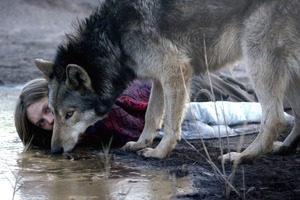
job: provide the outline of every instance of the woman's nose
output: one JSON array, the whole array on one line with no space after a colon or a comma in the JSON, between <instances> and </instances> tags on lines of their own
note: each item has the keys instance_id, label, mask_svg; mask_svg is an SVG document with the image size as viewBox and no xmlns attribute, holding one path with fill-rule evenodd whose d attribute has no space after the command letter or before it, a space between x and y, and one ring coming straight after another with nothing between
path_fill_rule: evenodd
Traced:
<instances>
[{"instance_id":1,"label":"woman's nose","mask_svg":"<svg viewBox=\"0 0 300 200\"><path fill-rule=\"evenodd\" d=\"M45 119L50 125L53 125L54 123L54 117L51 111L50 113L46 114Z\"/></svg>"}]
</instances>

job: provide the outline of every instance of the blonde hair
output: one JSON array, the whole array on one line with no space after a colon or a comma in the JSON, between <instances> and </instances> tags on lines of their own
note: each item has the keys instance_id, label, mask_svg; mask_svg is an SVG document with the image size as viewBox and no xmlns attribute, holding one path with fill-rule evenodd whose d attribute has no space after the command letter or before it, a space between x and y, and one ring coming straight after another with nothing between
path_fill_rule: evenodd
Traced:
<instances>
[{"instance_id":1,"label":"blonde hair","mask_svg":"<svg viewBox=\"0 0 300 200\"><path fill-rule=\"evenodd\" d=\"M49 149L51 142L52 131L47 131L40 128L31 123L28 119L26 110L31 104L46 97L47 97L48 85L47 81L43 78L39 78L28 82L23 88L17 101L14 114L14 118L16 130L26 150L34 146L47 147Z\"/></svg>"}]
</instances>

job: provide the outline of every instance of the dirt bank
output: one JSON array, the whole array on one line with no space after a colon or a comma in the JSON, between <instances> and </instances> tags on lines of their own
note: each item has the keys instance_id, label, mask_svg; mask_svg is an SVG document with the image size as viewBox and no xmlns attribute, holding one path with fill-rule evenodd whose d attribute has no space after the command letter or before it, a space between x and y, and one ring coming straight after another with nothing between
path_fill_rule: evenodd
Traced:
<instances>
[{"instance_id":1,"label":"dirt bank","mask_svg":"<svg viewBox=\"0 0 300 200\"><path fill-rule=\"evenodd\" d=\"M246 199L297 199L300 194L300 189L299 185L300 181L300 173L299 166L300 162L299 147L296 153L288 156L281 156L269 154L260 157L250 164L237 166L233 184L235 188L239 193L241 197L235 192L231 192L230 199L240 199L244 195ZM149 159L142 158L132 153L124 152L117 149L112 150L115 160L121 162L133 163L137 166L148 168L153 168L159 170L168 170L171 174L175 174L179 179L186 176L190 179L197 192L175 196L180 199L223 199L226 186L225 181L219 176L215 177L212 167L209 163L207 158L201 141L197 140L189 141L193 146L182 140L176 147L173 153L170 157L163 160ZM223 170L218 158L221 154L218 139L205 140L206 146L212 161L223 175ZM228 140L222 139L223 146L222 150L227 153L228 149L235 150L240 141L240 137L233 137ZM256 134L245 136L242 149L245 149L255 138ZM231 173L232 165L226 164L224 171L227 178ZM292 127L288 127L279 139L282 140Z\"/></svg>"},{"instance_id":2,"label":"dirt bank","mask_svg":"<svg viewBox=\"0 0 300 200\"><path fill-rule=\"evenodd\" d=\"M72 27L71 23L76 21L76 17L80 19L90 14L94 7L99 4L99 1L89 0L79 1L81 0L71 0L55 1L47 0L43 1L35 0L13 0L9 1L0 1L0 79L0 84L17 83L23 83L34 78L42 76L41 74L35 66L34 61L35 58L53 59L57 45L61 43L65 33L70 31Z\"/></svg>"}]
</instances>

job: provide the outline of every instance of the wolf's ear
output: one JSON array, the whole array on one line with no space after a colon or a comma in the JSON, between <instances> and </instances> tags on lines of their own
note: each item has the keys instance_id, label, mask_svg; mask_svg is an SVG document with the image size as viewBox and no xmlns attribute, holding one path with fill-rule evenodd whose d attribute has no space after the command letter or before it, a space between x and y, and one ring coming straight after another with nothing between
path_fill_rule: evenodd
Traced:
<instances>
[{"instance_id":1,"label":"wolf's ear","mask_svg":"<svg viewBox=\"0 0 300 200\"><path fill-rule=\"evenodd\" d=\"M92 88L91 84L91 80L88 74L85 70L85 69L78 65L74 64L70 64L67 66L66 73L66 85L76 90L79 89L82 84L85 88L90 89Z\"/></svg>"},{"instance_id":2,"label":"wolf's ear","mask_svg":"<svg viewBox=\"0 0 300 200\"><path fill-rule=\"evenodd\" d=\"M47 80L49 80L49 76L51 75L53 71L54 63L50 61L48 61L41 59L35 59L35 63L36 65L44 75Z\"/></svg>"}]
</instances>

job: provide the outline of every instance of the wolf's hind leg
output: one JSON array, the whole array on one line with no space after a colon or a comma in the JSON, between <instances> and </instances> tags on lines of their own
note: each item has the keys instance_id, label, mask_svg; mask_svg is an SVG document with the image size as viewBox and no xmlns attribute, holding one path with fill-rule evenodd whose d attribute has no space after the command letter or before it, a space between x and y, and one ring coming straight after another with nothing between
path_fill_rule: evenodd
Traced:
<instances>
[{"instance_id":1,"label":"wolf's hind leg","mask_svg":"<svg viewBox=\"0 0 300 200\"><path fill-rule=\"evenodd\" d=\"M294 126L291 132L282 143L277 141L274 145L272 152L276 154L285 155L289 154L294 153L300 141L300 101L299 103L300 95L300 91L298 87L300 85L300 81L298 78L298 81L294 80L295 81L291 81L292 83L291 87L287 90L287 96L289 100L290 104L292 108L294 119Z\"/></svg>"},{"instance_id":2,"label":"wolf's hind leg","mask_svg":"<svg viewBox=\"0 0 300 200\"><path fill-rule=\"evenodd\" d=\"M262 103L263 116L261 122L261 127L258 135L255 139L243 152L239 153L234 153L236 152L225 154L223 157L223 161L229 161L238 163L243 162L251 162L260 155L271 151L273 147L274 142L279 135L285 128L286 124L283 112L282 105L279 101L273 101L275 102L271 102L267 105Z\"/></svg>"},{"instance_id":3,"label":"wolf's hind leg","mask_svg":"<svg viewBox=\"0 0 300 200\"><path fill-rule=\"evenodd\" d=\"M288 83L286 81L289 74L285 70L286 65L282 65L284 59L280 58L277 61L278 56L273 58L273 62L269 62L270 59L259 58L250 60L249 66L250 70L250 74L252 79L255 90L262 108L262 114L261 127L258 135L254 141L241 153L233 153L227 154L223 156L223 161L240 162L252 162L256 157L260 155L271 151L273 147L275 141L279 135L286 127L286 122L284 116L283 104L283 100L285 92L288 87Z\"/></svg>"},{"instance_id":4,"label":"wolf's hind leg","mask_svg":"<svg viewBox=\"0 0 300 200\"><path fill-rule=\"evenodd\" d=\"M140 137L137 142L132 141L125 144L123 148L124 150L128 150L135 151L148 147L152 144L154 138L158 132L161 128L162 124L162 118L164 110L164 102L163 91L161 83L158 81L154 80L152 84L152 88L150 97L145 117L145 126L143 131Z\"/></svg>"}]
</instances>

